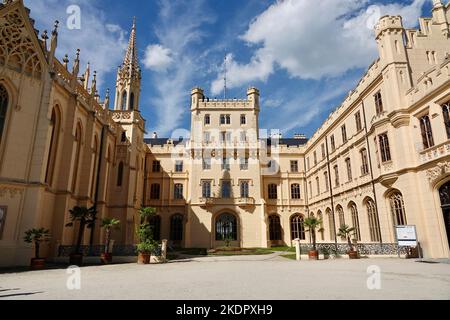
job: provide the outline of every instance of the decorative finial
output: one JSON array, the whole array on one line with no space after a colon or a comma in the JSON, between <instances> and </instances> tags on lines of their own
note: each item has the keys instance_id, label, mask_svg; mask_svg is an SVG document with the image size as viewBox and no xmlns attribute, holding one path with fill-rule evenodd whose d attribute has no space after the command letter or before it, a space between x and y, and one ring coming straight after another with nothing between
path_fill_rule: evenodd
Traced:
<instances>
[{"instance_id":1,"label":"decorative finial","mask_svg":"<svg viewBox=\"0 0 450 320\"><path fill-rule=\"evenodd\" d=\"M48 39L49 38L48 35L48 31L46 30L45 29L41 35L41 37L44 41Z\"/></svg>"},{"instance_id":2,"label":"decorative finial","mask_svg":"<svg viewBox=\"0 0 450 320\"><path fill-rule=\"evenodd\" d=\"M80 49L77 49L76 54L76 60L79 60L80 54Z\"/></svg>"},{"instance_id":3,"label":"decorative finial","mask_svg":"<svg viewBox=\"0 0 450 320\"><path fill-rule=\"evenodd\" d=\"M57 19L54 24L54 28L52 32L52 35L57 35L58 31L59 22Z\"/></svg>"},{"instance_id":4,"label":"decorative finial","mask_svg":"<svg viewBox=\"0 0 450 320\"><path fill-rule=\"evenodd\" d=\"M66 53L63 60L64 66L67 70L68 67L69 59L67 54Z\"/></svg>"}]
</instances>

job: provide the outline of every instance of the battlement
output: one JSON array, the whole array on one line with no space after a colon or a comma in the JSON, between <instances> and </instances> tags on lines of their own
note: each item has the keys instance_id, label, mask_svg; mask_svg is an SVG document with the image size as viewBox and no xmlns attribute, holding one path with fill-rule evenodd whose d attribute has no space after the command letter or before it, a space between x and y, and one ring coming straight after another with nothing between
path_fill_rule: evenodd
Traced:
<instances>
[{"instance_id":1,"label":"battlement","mask_svg":"<svg viewBox=\"0 0 450 320\"><path fill-rule=\"evenodd\" d=\"M197 87L191 90L192 102L192 109L200 108L205 109L228 109L242 109L259 108L259 97L260 93L257 88L252 87L247 90L247 99L219 99L215 98L213 99L205 96L203 89Z\"/></svg>"},{"instance_id":2,"label":"battlement","mask_svg":"<svg viewBox=\"0 0 450 320\"><path fill-rule=\"evenodd\" d=\"M392 30L398 30L403 29L402 17L400 16L383 16L375 27L376 38L377 38L382 35L385 31Z\"/></svg>"}]
</instances>

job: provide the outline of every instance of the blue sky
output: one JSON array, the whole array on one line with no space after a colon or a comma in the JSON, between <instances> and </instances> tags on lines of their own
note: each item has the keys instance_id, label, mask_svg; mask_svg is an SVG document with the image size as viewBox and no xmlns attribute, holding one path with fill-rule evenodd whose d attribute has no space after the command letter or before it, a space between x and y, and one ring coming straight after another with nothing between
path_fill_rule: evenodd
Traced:
<instances>
[{"instance_id":1,"label":"blue sky","mask_svg":"<svg viewBox=\"0 0 450 320\"><path fill-rule=\"evenodd\" d=\"M223 61L227 56L228 98L245 98L247 88L254 85L261 90L261 104L260 127L267 129L280 129L285 137L300 133L311 136L332 110L337 107L378 55L372 27L379 17L386 14L401 14L406 27L416 27L418 16L431 16L431 0L323 0L319 1L303 0L276 1L272 0L169 0L149 1L139 0L117 1L93 0L25 0L38 29L51 29L54 20L62 21L57 54L61 59L67 52L72 61L77 48L81 49L82 65L90 61L93 69L98 70L101 97L108 87L114 92L117 67L122 61L134 15L137 19L139 55L143 73L140 109L147 122L147 132L157 131L160 136L171 136L175 129L190 129L190 89L199 85L210 98L223 98ZM77 4L81 10L81 30L69 30L66 25L68 6Z\"/></svg>"}]
</instances>

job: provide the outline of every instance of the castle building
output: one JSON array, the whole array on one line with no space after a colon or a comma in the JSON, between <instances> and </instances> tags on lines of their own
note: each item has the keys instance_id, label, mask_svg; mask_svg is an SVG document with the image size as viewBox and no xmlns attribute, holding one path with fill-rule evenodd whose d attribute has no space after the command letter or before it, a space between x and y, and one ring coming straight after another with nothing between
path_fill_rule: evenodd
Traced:
<instances>
[{"instance_id":1,"label":"castle building","mask_svg":"<svg viewBox=\"0 0 450 320\"><path fill-rule=\"evenodd\" d=\"M291 244L296 237L304 244L310 243L310 236L304 225L304 218L315 216L322 219L323 227L318 236L318 243L343 245L347 242L336 235L343 224L356 228L355 239L369 252L396 253L395 227L399 225L415 225L424 256L434 258L450 257L450 9L450 5L434 0L431 18L421 18L419 30L404 29L401 16L384 16L374 30L380 56L368 69L357 85L309 140L301 134L287 140L274 132L265 133L259 126L260 92L255 88L248 89L246 99L209 99L199 87L191 91L191 125L190 138L145 138L145 121L139 112L141 73L137 56L136 25L134 21L124 61L118 70L114 106L111 111L109 92L102 101L96 89L96 74L88 68L80 75L79 56L77 52L71 69L67 56L61 63L55 56L58 35L57 24L49 37L45 31L39 38L22 0L0 4L0 173L0 265L27 264L33 250L22 241L24 231L35 226L51 229L52 238L45 254L52 258L61 246L74 244L77 229L66 227L70 209L76 206L96 206L98 218L115 217L121 220L122 228L113 234L117 245L135 244L134 231L138 209L143 206L156 207L158 215L152 220L156 239L169 239L170 246L213 248L227 244L242 247L264 247ZM91 230L87 230L84 239L86 245L103 243L103 231L98 224Z\"/></svg>"}]
</instances>

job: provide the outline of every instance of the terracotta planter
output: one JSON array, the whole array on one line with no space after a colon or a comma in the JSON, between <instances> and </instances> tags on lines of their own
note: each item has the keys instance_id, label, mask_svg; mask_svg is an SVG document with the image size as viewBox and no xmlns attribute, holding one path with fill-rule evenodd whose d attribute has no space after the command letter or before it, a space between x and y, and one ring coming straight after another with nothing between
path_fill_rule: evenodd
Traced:
<instances>
[{"instance_id":1,"label":"terracotta planter","mask_svg":"<svg viewBox=\"0 0 450 320\"><path fill-rule=\"evenodd\" d=\"M349 259L358 259L358 252L356 251L348 251L347 254L348 252Z\"/></svg>"},{"instance_id":2,"label":"terracotta planter","mask_svg":"<svg viewBox=\"0 0 450 320\"><path fill-rule=\"evenodd\" d=\"M100 260L101 258L101 263L104 264L111 264L112 262L112 254L110 253L101 253Z\"/></svg>"},{"instance_id":3,"label":"terracotta planter","mask_svg":"<svg viewBox=\"0 0 450 320\"><path fill-rule=\"evenodd\" d=\"M45 259L40 259L42 258L36 259L38 258L33 258L32 260L31 258L30 268L33 270L40 270L45 268Z\"/></svg>"},{"instance_id":4,"label":"terracotta planter","mask_svg":"<svg viewBox=\"0 0 450 320\"><path fill-rule=\"evenodd\" d=\"M139 253L138 258L138 264L150 264L150 262L151 254L141 253Z\"/></svg>"},{"instance_id":5,"label":"terracotta planter","mask_svg":"<svg viewBox=\"0 0 450 320\"><path fill-rule=\"evenodd\" d=\"M81 254L71 254L69 258L69 264L72 265L81 266L83 262L83 255Z\"/></svg>"},{"instance_id":6,"label":"terracotta planter","mask_svg":"<svg viewBox=\"0 0 450 320\"><path fill-rule=\"evenodd\" d=\"M319 251L317 250L312 250L308 252L308 256L310 260L318 260L319 256Z\"/></svg>"}]
</instances>

